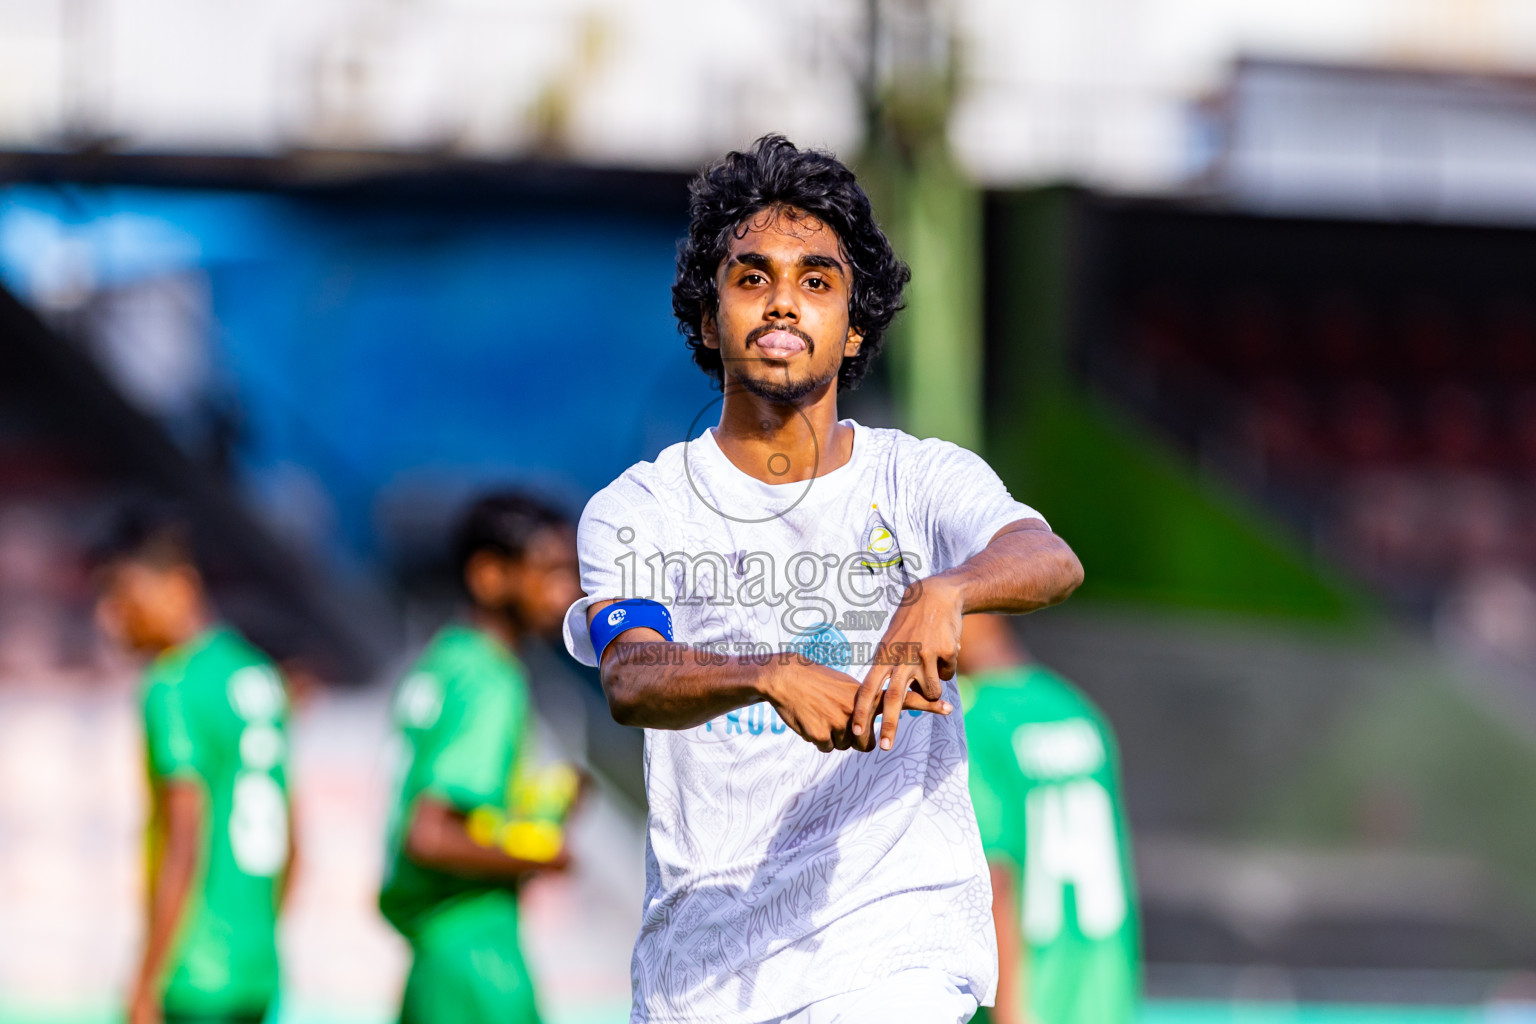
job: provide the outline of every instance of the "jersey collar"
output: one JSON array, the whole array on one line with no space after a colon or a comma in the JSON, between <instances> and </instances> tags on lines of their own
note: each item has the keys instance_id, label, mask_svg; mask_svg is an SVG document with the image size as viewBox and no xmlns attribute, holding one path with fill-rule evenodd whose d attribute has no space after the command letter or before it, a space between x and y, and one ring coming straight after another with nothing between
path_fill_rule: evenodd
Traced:
<instances>
[{"instance_id":1,"label":"jersey collar","mask_svg":"<svg viewBox=\"0 0 1536 1024\"><path fill-rule=\"evenodd\" d=\"M853 445L848 461L840 467L807 480L780 484L770 484L753 477L735 466L719 447L715 437L715 428L707 428L694 443L698 449L697 456L707 468L710 478L770 509L785 509L818 506L839 495L856 476L869 448L869 440L866 429L851 419L842 419L839 423L853 430Z\"/></svg>"}]
</instances>

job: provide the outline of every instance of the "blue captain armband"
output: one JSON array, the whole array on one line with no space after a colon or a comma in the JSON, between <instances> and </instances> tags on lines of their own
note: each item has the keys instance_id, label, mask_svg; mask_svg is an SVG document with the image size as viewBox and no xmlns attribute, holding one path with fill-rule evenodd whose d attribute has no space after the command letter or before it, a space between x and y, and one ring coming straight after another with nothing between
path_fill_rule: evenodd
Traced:
<instances>
[{"instance_id":1,"label":"blue captain armband","mask_svg":"<svg viewBox=\"0 0 1536 1024\"><path fill-rule=\"evenodd\" d=\"M596 660L600 666L604 650L614 639L627 630L637 628L649 628L661 634L666 641L673 641L673 628L670 613L661 603L647 599L626 599L611 604L595 617L588 628Z\"/></svg>"}]
</instances>

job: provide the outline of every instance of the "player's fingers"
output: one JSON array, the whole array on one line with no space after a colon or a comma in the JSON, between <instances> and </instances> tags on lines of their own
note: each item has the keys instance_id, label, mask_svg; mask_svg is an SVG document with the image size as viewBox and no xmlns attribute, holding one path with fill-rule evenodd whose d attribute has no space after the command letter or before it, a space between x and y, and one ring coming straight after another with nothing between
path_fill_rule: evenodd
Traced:
<instances>
[{"instance_id":1,"label":"player's fingers","mask_svg":"<svg viewBox=\"0 0 1536 1024\"><path fill-rule=\"evenodd\" d=\"M890 695L904 693L910 686L909 666L898 663L885 665L881 679L881 685L876 694L876 702L871 705L868 721L860 738L860 749L867 752L875 749L888 732L883 722L889 721L890 716L886 713L890 702ZM881 723L877 729L876 721Z\"/></svg>"},{"instance_id":2,"label":"player's fingers","mask_svg":"<svg viewBox=\"0 0 1536 1024\"><path fill-rule=\"evenodd\" d=\"M847 724L833 730L831 739L833 750L846 750L854 745L855 739Z\"/></svg>"},{"instance_id":3,"label":"player's fingers","mask_svg":"<svg viewBox=\"0 0 1536 1024\"><path fill-rule=\"evenodd\" d=\"M882 704L885 684L889 675L889 668L881 665L881 673L872 697L863 713L864 717L860 720L860 713L857 708L849 724L853 747L861 752L868 752L874 749L878 740L876 723Z\"/></svg>"},{"instance_id":4,"label":"player's fingers","mask_svg":"<svg viewBox=\"0 0 1536 1024\"><path fill-rule=\"evenodd\" d=\"M941 680L947 681L953 679L957 671L959 651L958 644L954 650L939 657L937 661L938 675Z\"/></svg>"},{"instance_id":5,"label":"player's fingers","mask_svg":"<svg viewBox=\"0 0 1536 1024\"><path fill-rule=\"evenodd\" d=\"M919 658L920 662L919 666L918 685L924 696L931 700L940 700L943 695L943 681L939 674L937 652L925 649L920 652Z\"/></svg>"},{"instance_id":6,"label":"player's fingers","mask_svg":"<svg viewBox=\"0 0 1536 1024\"><path fill-rule=\"evenodd\" d=\"M904 695L902 710L912 710L947 715L953 711L953 706L947 700L930 701L917 691L909 689Z\"/></svg>"},{"instance_id":7,"label":"player's fingers","mask_svg":"<svg viewBox=\"0 0 1536 1024\"><path fill-rule=\"evenodd\" d=\"M860 749L868 751L873 748L873 721L883 685L891 670L889 665L881 664L877 661L861 683L855 698L850 727Z\"/></svg>"},{"instance_id":8,"label":"player's fingers","mask_svg":"<svg viewBox=\"0 0 1536 1024\"><path fill-rule=\"evenodd\" d=\"M874 725L875 717L871 715L871 722L863 727L857 735L850 734L852 748L862 752L868 752L873 750L878 740L878 731ZM879 712L880 705L876 704L872 707L877 716Z\"/></svg>"},{"instance_id":9,"label":"player's fingers","mask_svg":"<svg viewBox=\"0 0 1536 1024\"><path fill-rule=\"evenodd\" d=\"M880 748L886 750L891 749L894 743L905 695L911 688L910 670L905 665L892 673L891 681L885 692L882 704L882 720L880 732Z\"/></svg>"},{"instance_id":10,"label":"player's fingers","mask_svg":"<svg viewBox=\"0 0 1536 1024\"><path fill-rule=\"evenodd\" d=\"M832 752L832 741L830 735L816 735L807 723L797 720L790 722L792 728L800 737L823 753Z\"/></svg>"}]
</instances>

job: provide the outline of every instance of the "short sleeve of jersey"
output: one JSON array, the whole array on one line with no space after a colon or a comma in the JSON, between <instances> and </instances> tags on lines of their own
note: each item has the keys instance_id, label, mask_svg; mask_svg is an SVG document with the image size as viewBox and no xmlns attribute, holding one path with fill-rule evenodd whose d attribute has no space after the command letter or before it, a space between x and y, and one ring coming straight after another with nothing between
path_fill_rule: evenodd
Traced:
<instances>
[{"instance_id":1,"label":"short sleeve of jersey","mask_svg":"<svg viewBox=\"0 0 1536 1024\"><path fill-rule=\"evenodd\" d=\"M918 442L912 478L920 481L924 498L919 504L922 528L938 563L928 569L934 574L960 565L984 549L998 530L1011 523L1026 519L1045 519L1036 509L1015 500L995 472L981 457L966 449L942 440L931 439Z\"/></svg>"},{"instance_id":2,"label":"short sleeve of jersey","mask_svg":"<svg viewBox=\"0 0 1536 1024\"><path fill-rule=\"evenodd\" d=\"M145 736L151 774L157 778L187 777L197 773L196 751L181 694L175 685L166 681L151 681L147 689L144 702Z\"/></svg>"},{"instance_id":3,"label":"short sleeve of jersey","mask_svg":"<svg viewBox=\"0 0 1536 1024\"><path fill-rule=\"evenodd\" d=\"M516 745L508 739L522 736L527 710L517 690L469 672L443 682L445 687L443 710L436 728L443 731L429 764L425 765L422 789L465 811L481 805L503 803Z\"/></svg>"},{"instance_id":4,"label":"short sleeve of jersey","mask_svg":"<svg viewBox=\"0 0 1536 1024\"><path fill-rule=\"evenodd\" d=\"M663 514L656 498L638 481L627 473L599 492L588 503L579 522L577 539L583 596L567 611L562 632L568 652L582 664L595 667L597 663L588 628L587 609L594 603L640 597L650 599L648 575L642 592L637 592L637 575L650 573L645 560L662 549Z\"/></svg>"}]
</instances>

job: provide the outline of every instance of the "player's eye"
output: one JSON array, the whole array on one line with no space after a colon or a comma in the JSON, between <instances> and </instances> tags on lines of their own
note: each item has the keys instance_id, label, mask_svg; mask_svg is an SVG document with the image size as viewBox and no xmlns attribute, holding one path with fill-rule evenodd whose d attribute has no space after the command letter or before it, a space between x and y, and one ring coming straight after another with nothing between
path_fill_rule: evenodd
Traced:
<instances>
[{"instance_id":1,"label":"player's eye","mask_svg":"<svg viewBox=\"0 0 1536 1024\"><path fill-rule=\"evenodd\" d=\"M741 277L741 284L752 285L763 283L766 280L760 273L754 272L749 272Z\"/></svg>"},{"instance_id":2,"label":"player's eye","mask_svg":"<svg viewBox=\"0 0 1536 1024\"><path fill-rule=\"evenodd\" d=\"M825 279L820 277L812 277L807 279L806 286L813 290L826 289L829 285Z\"/></svg>"}]
</instances>

